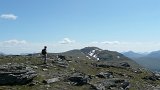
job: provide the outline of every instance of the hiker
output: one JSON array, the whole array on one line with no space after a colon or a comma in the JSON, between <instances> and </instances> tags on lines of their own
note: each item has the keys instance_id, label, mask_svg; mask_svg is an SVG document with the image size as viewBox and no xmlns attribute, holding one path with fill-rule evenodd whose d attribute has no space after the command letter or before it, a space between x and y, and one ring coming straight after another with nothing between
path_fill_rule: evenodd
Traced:
<instances>
[{"instance_id":1,"label":"hiker","mask_svg":"<svg viewBox=\"0 0 160 90\"><path fill-rule=\"evenodd\" d=\"M41 54L43 55L44 63L45 65L47 62L47 46L44 46L44 50L43 48Z\"/></svg>"}]
</instances>

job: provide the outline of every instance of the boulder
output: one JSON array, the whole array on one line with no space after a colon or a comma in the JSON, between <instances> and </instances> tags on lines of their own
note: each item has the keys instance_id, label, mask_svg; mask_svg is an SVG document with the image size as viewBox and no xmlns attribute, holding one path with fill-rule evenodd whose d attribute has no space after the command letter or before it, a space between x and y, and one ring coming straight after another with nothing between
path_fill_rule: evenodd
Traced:
<instances>
[{"instance_id":1,"label":"boulder","mask_svg":"<svg viewBox=\"0 0 160 90\"><path fill-rule=\"evenodd\" d=\"M103 78L109 78L113 77L113 72L107 72L103 73L105 72L101 72L95 76L98 76L96 77Z\"/></svg>"},{"instance_id":2,"label":"boulder","mask_svg":"<svg viewBox=\"0 0 160 90\"><path fill-rule=\"evenodd\" d=\"M94 83L96 84L91 84L91 90L111 90L109 89L114 90L128 90L130 85L130 83L128 81L120 79L107 79L105 80L104 80L100 82Z\"/></svg>"},{"instance_id":3,"label":"boulder","mask_svg":"<svg viewBox=\"0 0 160 90\"><path fill-rule=\"evenodd\" d=\"M106 90L104 85L102 84L94 84L93 86L92 84L90 90Z\"/></svg>"},{"instance_id":4,"label":"boulder","mask_svg":"<svg viewBox=\"0 0 160 90\"><path fill-rule=\"evenodd\" d=\"M107 68L109 68L111 66L107 64L97 64L98 67Z\"/></svg>"},{"instance_id":5,"label":"boulder","mask_svg":"<svg viewBox=\"0 0 160 90\"><path fill-rule=\"evenodd\" d=\"M158 77L154 75L150 76L146 76L142 79L154 81L159 80L160 80L159 77Z\"/></svg>"},{"instance_id":6,"label":"boulder","mask_svg":"<svg viewBox=\"0 0 160 90\"><path fill-rule=\"evenodd\" d=\"M160 86L158 84L156 87L155 86L153 90L160 90Z\"/></svg>"},{"instance_id":7,"label":"boulder","mask_svg":"<svg viewBox=\"0 0 160 90\"><path fill-rule=\"evenodd\" d=\"M66 68L69 66L68 63L64 63L62 62L57 64L59 67Z\"/></svg>"},{"instance_id":8,"label":"boulder","mask_svg":"<svg viewBox=\"0 0 160 90\"><path fill-rule=\"evenodd\" d=\"M109 63L104 62L106 63L100 63L95 66L105 68L113 67L116 68L127 68L131 67L129 63L125 62L119 62L121 63L116 62L112 63L107 62Z\"/></svg>"},{"instance_id":9,"label":"boulder","mask_svg":"<svg viewBox=\"0 0 160 90\"><path fill-rule=\"evenodd\" d=\"M43 83L48 84L54 83L60 81L59 78L54 78L50 79L47 79L43 81Z\"/></svg>"},{"instance_id":10,"label":"boulder","mask_svg":"<svg viewBox=\"0 0 160 90\"><path fill-rule=\"evenodd\" d=\"M160 74L158 73L152 73L152 75L148 76L146 76L142 79L149 80L153 81L160 80Z\"/></svg>"},{"instance_id":11,"label":"boulder","mask_svg":"<svg viewBox=\"0 0 160 90\"><path fill-rule=\"evenodd\" d=\"M33 69L38 69L38 66L32 66Z\"/></svg>"},{"instance_id":12,"label":"boulder","mask_svg":"<svg viewBox=\"0 0 160 90\"><path fill-rule=\"evenodd\" d=\"M0 85L21 85L26 84L32 81L34 77L38 76L37 75L36 73L31 67L27 66L26 66L23 64L19 65L21 64L8 64L4 65L0 65Z\"/></svg>"},{"instance_id":13,"label":"boulder","mask_svg":"<svg viewBox=\"0 0 160 90\"><path fill-rule=\"evenodd\" d=\"M48 71L48 69L44 68L45 69L41 69L44 71Z\"/></svg>"},{"instance_id":14,"label":"boulder","mask_svg":"<svg viewBox=\"0 0 160 90\"><path fill-rule=\"evenodd\" d=\"M158 73L154 73L154 76L157 77L158 80L160 80L160 74Z\"/></svg>"},{"instance_id":15,"label":"boulder","mask_svg":"<svg viewBox=\"0 0 160 90\"><path fill-rule=\"evenodd\" d=\"M74 85L81 86L87 84L90 78L89 76L82 73L75 73L69 77L68 80L72 82Z\"/></svg>"},{"instance_id":16,"label":"boulder","mask_svg":"<svg viewBox=\"0 0 160 90\"><path fill-rule=\"evenodd\" d=\"M126 67L130 67L130 66L127 62L123 62L119 64L121 65L119 66Z\"/></svg>"},{"instance_id":17,"label":"boulder","mask_svg":"<svg viewBox=\"0 0 160 90\"><path fill-rule=\"evenodd\" d=\"M68 61L54 61L54 63L58 66L64 68L66 68L70 65L66 62Z\"/></svg>"}]
</instances>

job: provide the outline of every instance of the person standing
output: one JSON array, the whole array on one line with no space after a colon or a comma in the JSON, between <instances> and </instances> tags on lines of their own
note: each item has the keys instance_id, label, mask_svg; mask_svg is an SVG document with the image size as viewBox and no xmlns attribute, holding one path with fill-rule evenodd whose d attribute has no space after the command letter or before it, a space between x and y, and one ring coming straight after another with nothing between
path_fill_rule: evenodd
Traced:
<instances>
[{"instance_id":1,"label":"person standing","mask_svg":"<svg viewBox=\"0 0 160 90\"><path fill-rule=\"evenodd\" d=\"M44 63L45 64L47 64L47 46L43 46L45 47L43 48L41 54L43 55Z\"/></svg>"}]
</instances>

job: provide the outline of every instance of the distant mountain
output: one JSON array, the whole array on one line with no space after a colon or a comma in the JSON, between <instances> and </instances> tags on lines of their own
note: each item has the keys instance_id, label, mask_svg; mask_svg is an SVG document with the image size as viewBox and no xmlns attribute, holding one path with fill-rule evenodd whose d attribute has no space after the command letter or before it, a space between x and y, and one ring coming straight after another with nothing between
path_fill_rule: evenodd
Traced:
<instances>
[{"instance_id":1,"label":"distant mountain","mask_svg":"<svg viewBox=\"0 0 160 90\"><path fill-rule=\"evenodd\" d=\"M142 54L131 51L127 51L129 52L125 52L122 54L132 59L141 58L139 57L144 57L145 55L146 54Z\"/></svg>"},{"instance_id":2,"label":"distant mountain","mask_svg":"<svg viewBox=\"0 0 160 90\"><path fill-rule=\"evenodd\" d=\"M160 50L158 51L154 51L148 54L146 57L148 57L160 59Z\"/></svg>"},{"instance_id":3,"label":"distant mountain","mask_svg":"<svg viewBox=\"0 0 160 90\"><path fill-rule=\"evenodd\" d=\"M137 59L137 61L138 61L146 67L152 70L156 71L160 71L160 51L154 51L145 56Z\"/></svg>"},{"instance_id":4,"label":"distant mountain","mask_svg":"<svg viewBox=\"0 0 160 90\"><path fill-rule=\"evenodd\" d=\"M107 61L116 60L129 59L127 58L123 55L117 52L113 51L103 50L99 48L95 47L86 47L80 50L86 55L92 58L94 58L98 60L106 60Z\"/></svg>"},{"instance_id":5,"label":"distant mountain","mask_svg":"<svg viewBox=\"0 0 160 90\"><path fill-rule=\"evenodd\" d=\"M0 52L0 56L4 56L5 54L2 52Z\"/></svg>"},{"instance_id":6,"label":"distant mountain","mask_svg":"<svg viewBox=\"0 0 160 90\"><path fill-rule=\"evenodd\" d=\"M84 59L88 60L88 59L92 60L101 61L105 61L114 63L116 62L120 63L121 62L126 62L130 64L131 66L136 67L140 67L136 62L130 59L122 54L115 51L103 50L99 48L95 47L86 47L82 49L71 50L66 52L60 53L58 53L66 56L70 56L75 59L81 59L85 60Z\"/></svg>"},{"instance_id":7,"label":"distant mountain","mask_svg":"<svg viewBox=\"0 0 160 90\"><path fill-rule=\"evenodd\" d=\"M128 53L130 54L126 53L128 54L124 53L124 55L132 59L138 63L139 64L153 71L160 71L160 50L158 51L154 51L146 55L142 55L132 52L134 53Z\"/></svg>"}]
</instances>

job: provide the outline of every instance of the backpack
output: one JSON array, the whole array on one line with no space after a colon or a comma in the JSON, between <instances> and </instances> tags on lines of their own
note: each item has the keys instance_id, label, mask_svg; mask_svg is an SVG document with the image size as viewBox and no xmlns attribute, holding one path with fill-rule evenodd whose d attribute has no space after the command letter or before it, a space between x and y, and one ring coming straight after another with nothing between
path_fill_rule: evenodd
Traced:
<instances>
[{"instance_id":1,"label":"backpack","mask_svg":"<svg viewBox=\"0 0 160 90\"><path fill-rule=\"evenodd\" d=\"M44 49L43 48L41 54L44 55L46 54L46 50Z\"/></svg>"}]
</instances>

